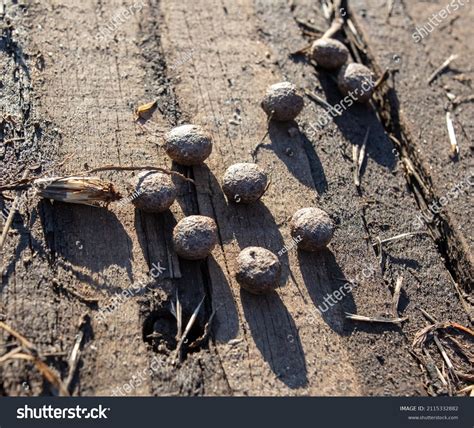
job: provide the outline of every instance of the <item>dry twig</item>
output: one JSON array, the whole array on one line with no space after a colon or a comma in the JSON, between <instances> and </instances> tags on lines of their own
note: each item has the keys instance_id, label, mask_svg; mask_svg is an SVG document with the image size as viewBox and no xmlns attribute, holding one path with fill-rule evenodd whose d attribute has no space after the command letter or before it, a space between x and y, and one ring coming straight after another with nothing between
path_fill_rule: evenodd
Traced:
<instances>
[{"instance_id":1,"label":"dry twig","mask_svg":"<svg viewBox=\"0 0 474 428\"><path fill-rule=\"evenodd\" d=\"M397 318L375 317L371 317L353 314L347 313L345 313L346 318L354 321L369 322L378 323L399 324L407 320L409 318L407 317Z\"/></svg>"},{"instance_id":2,"label":"dry twig","mask_svg":"<svg viewBox=\"0 0 474 428\"><path fill-rule=\"evenodd\" d=\"M19 192L15 197L14 201L10 210L0 237L0 250L2 250L4 244L9 230L13 221L14 216L16 211L16 208L19 202L21 196ZM29 173L29 169L25 170L22 176L22 180L26 180Z\"/></svg>"},{"instance_id":3,"label":"dry twig","mask_svg":"<svg viewBox=\"0 0 474 428\"><path fill-rule=\"evenodd\" d=\"M186 181L190 182L194 184L194 180L184 176L183 174L163 168L159 167L151 166L122 166L106 165L108 166L97 167L86 172L89 173L93 173L103 171L113 170L122 171L130 171L143 170L158 171L170 175L174 175Z\"/></svg>"},{"instance_id":4,"label":"dry twig","mask_svg":"<svg viewBox=\"0 0 474 428\"><path fill-rule=\"evenodd\" d=\"M407 237L413 236L415 235L426 234L426 232L422 231L419 231L415 232L410 232L401 234L388 238L381 240L376 243L373 244L373 246L379 245L393 241Z\"/></svg>"},{"instance_id":5,"label":"dry twig","mask_svg":"<svg viewBox=\"0 0 474 428\"><path fill-rule=\"evenodd\" d=\"M189 320L181 337L178 343L175 351L179 362L183 361L182 360L182 347L186 340L188 335L196 320L200 309L204 301L205 297L205 295L201 300L197 307L195 309Z\"/></svg>"},{"instance_id":6,"label":"dry twig","mask_svg":"<svg viewBox=\"0 0 474 428\"><path fill-rule=\"evenodd\" d=\"M69 358L68 363L69 368L68 375L65 382L65 387L67 391L72 393L71 388L71 384L73 380L80 358L81 352L80 347L81 349L82 342L85 334L83 329L85 325L86 320L86 316L84 314L81 318L79 325L79 331L77 335L76 334L76 339Z\"/></svg>"},{"instance_id":7,"label":"dry twig","mask_svg":"<svg viewBox=\"0 0 474 428\"><path fill-rule=\"evenodd\" d=\"M0 358L0 362L2 363L12 359L20 359L32 362L44 378L50 383L57 388L61 395L68 396L69 394L67 389L60 379L38 356L38 351L34 344L18 332L4 322L0 322L0 329L2 329L17 339L21 346L14 349ZM20 351L24 350L24 352Z\"/></svg>"},{"instance_id":8,"label":"dry twig","mask_svg":"<svg viewBox=\"0 0 474 428\"><path fill-rule=\"evenodd\" d=\"M353 144L353 160L355 164L354 169L354 173L353 180L356 187L360 187L360 177L363 163L364 163L368 138L370 130L370 127L368 127L362 144L359 151L359 147Z\"/></svg>"},{"instance_id":9,"label":"dry twig","mask_svg":"<svg viewBox=\"0 0 474 428\"><path fill-rule=\"evenodd\" d=\"M448 57L443 63L440 67L439 67L431 74L427 80L427 83L430 84L438 75L442 73L448 68L452 61L453 61L459 56L453 54Z\"/></svg>"}]
</instances>

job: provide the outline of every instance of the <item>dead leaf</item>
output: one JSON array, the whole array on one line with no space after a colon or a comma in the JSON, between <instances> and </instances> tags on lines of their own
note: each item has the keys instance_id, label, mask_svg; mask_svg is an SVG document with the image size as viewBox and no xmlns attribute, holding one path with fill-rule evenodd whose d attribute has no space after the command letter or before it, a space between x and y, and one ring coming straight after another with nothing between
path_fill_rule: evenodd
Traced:
<instances>
[{"instance_id":1,"label":"dead leaf","mask_svg":"<svg viewBox=\"0 0 474 428\"><path fill-rule=\"evenodd\" d=\"M141 118L143 118L143 115L149 112L156 107L157 103L157 101L156 100L151 102L138 106L135 111L136 119Z\"/></svg>"}]
</instances>

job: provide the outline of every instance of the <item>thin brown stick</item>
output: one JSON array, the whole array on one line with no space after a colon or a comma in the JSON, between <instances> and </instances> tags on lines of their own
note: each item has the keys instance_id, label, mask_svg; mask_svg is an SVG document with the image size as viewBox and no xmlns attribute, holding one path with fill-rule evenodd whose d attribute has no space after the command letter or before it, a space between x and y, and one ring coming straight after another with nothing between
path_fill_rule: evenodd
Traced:
<instances>
[{"instance_id":1,"label":"thin brown stick","mask_svg":"<svg viewBox=\"0 0 474 428\"><path fill-rule=\"evenodd\" d=\"M5 323L1 321L0 322L0 329L4 330L8 333L16 338L21 344L25 349L36 351L36 346L21 334Z\"/></svg>"},{"instance_id":2,"label":"thin brown stick","mask_svg":"<svg viewBox=\"0 0 474 428\"><path fill-rule=\"evenodd\" d=\"M33 362L38 371L42 374L45 379L59 390L60 395L65 396L69 396L69 393L60 378L42 361L37 357L29 354L23 353L18 353L11 356L11 359L21 359Z\"/></svg>"},{"instance_id":3,"label":"thin brown stick","mask_svg":"<svg viewBox=\"0 0 474 428\"><path fill-rule=\"evenodd\" d=\"M304 27L308 30L314 33L324 34L324 31L318 28L313 25L306 22L298 18L295 18L295 20L300 26Z\"/></svg>"},{"instance_id":4,"label":"thin brown stick","mask_svg":"<svg viewBox=\"0 0 474 428\"><path fill-rule=\"evenodd\" d=\"M330 38L342 29L343 23L343 19L338 17L334 19L331 25L327 31L323 34L321 38Z\"/></svg>"},{"instance_id":5,"label":"thin brown stick","mask_svg":"<svg viewBox=\"0 0 474 428\"><path fill-rule=\"evenodd\" d=\"M437 320L426 311L422 308L420 307L418 308L420 311L425 317L426 319L427 317L428 321L432 322L433 324L437 324L438 322Z\"/></svg>"},{"instance_id":6,"label":"thin brown stick","mask_svg":"<svg viewBox=\"0 0 474 428\"><path fill-rule=\"evenodd\" d=\"M442 73L448 68L452 61L453 61L459 56L458 55L451 55L445 60L441 66L440 66L431 74L427 80L427 83L430 84L438 75Z\"/></svg>"},{"instance_id":7,"label":"thin brown stick","mask_svg":"<svg viewBox=\"0 0 474 428\"><path fill-rule=\"evenodd\" d=\"M313 92L308 90L306 90L305 93L310 99L316 102L325 108L326 110L331 111L334 109L328 102Z\"/></svg>"},{"instance_id":8,"label":"thin brown stick","mask_svg":"<svg viewBox=\"0 0 474 428\"><path fill-rule=\"evenodd\" d=\"M92 173L103 171L113 170L122 171L148 170L155 171L159 171L169 175L174 175L179 177L184 180L195 184L194 180L186 177L182 174L175 171L172 171L164 168L152 166L120 166L109 165L105 166L99 167L86 171L87 174Z\"/></svg>"},{"instance_id":9,"label":"thin brown stick","mask_svg":"<svg viewBox=\"0 0 474 428\"><path fill-rule=\"evenodd\" d=\"M302 48L292 52L289 55L291 56L304 55L310 51L312 45L307 45Z\"/></svg>"},{"instance_id":10,"label":"thin brown stick","mask_svg":"<svg viewBox=\"0 0 474 428\"><path fill-rule=\"evenodd\" d=\"M454 366L448 356L441 342L438 337L438 336L435 331L433 337L434 341L437 347L441 354L443 359L448 367L448 371L451 376L455 381L459 381Z\"/></svg>"},{"instance_id":11,"label":"thin brown stick","mask_svg":"<svg viewBox=\"0 0 474 428\"><path fill-rule=\"evenodd\" d=\"M14 216L16 211L16 208L19 202L21 195L18 193L15 198L13 203L11 207L0 238L0 250L2 250L4 244L9 230L13 221ZM22 177L23 180L26 179L29 173L29 169L26 169L23 174Z\"/></svg>"},{"instance_id":12,"label":"thin brown stick","mask_svg":"<svg viewBox=\"0 0 474 428\"><path fill-rule=\"evenodd\" d=\"M389 69L385 69L381 76L378 78L374 85L373 89L375 90L377 89L386 81L390 74L390 70Z\"/></svg>"},{"instance_id":13,"label":"thin brown stick","mask_svg":"<svg viewBox=\"0 0 474 428\"><path fill-rule=\"evenodd\" d=\"M380 241L380 244L382 244L386 243L400 239L411 236L418 235L426 234L427 233L423 231L419 232L418 231L416 232L409 232L397 235ZM379 243L375 243L372 245L379 245Z\"/></svg>"}]
</instances>

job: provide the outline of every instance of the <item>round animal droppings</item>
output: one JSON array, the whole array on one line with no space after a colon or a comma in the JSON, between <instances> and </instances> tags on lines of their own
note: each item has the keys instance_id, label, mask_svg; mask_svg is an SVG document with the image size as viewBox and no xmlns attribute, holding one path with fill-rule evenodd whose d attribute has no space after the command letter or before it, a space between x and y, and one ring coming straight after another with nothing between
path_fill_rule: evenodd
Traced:
<instances>
[{"instance_id":1,"label":"round animal droppings","mask_svg":"<svg viewBox=\"0 0 474 428\"><path fill-rule=\"evenodd\" d=\"M295 85L289 82L279 82L268 87L265 95L261 103L261 106L267 115L272 119L278 121L289 121L295 119L296 117L302 110L304 105L304 101L302 96L298 94L297 90Z\"/></svg>"},{"instance_id":2,"label":"round animal droppings","mask_svg":"<svg viewBox=\"0 0 474 428\"><path fill-rule=\"evenodd\" d=\"M222 188L229 201L246 204L256 202L264 193L266 189L268 180L265 171L256 164L252 163L238 163L230 166L226 171L223 178Z\"/></svg>"},{"instance_id":3,"label":"round animal droppings","mask_svg":"<svg viewBox=\"0 0 474 428\"><path fill-rule=\"evenodd\" d=\"M316 251L326 247L332 238L334 233L334 225L328 214L319 208L311 207L299 209L293 216L290 224L292 237L298 241L298 247L303 250L308 251Z\"/></svg>"},{"instance_id":4,"label":"round animal droppings","mask_svg":"<svg viewBox=\"0 0 474 428\"><path fill-rule=\"evenodd\" d=\"M345 64L349 56L349 52L345 45L336 39L328 38L320 38L313 43L311 49L311 56L317 63L317 64L326 69L331 70L337 69Z\"/></svg>"},{"instance_id":5,"label":"round animal droppings","mask_svg":"<svg viewBox=\"0 0 474 428\"><path fill-rule=\"evenodd\" d=\"M371 70L361 64L355 63L351 63L342 67L338 75L338 86L341 92L345 95L350 95L357 101L361 103L367 102L371 97L374 91L375 77Z\"/></svg>"},{"instance_id":6,"label":"round animal droppings","mask_svg":"<svg viewBox=\"0 0 474 428\"><path fill-rule=\"evenodd\" d=\"M131 180L131 184L135 190L131 196L132 200L131 200L135 207L144 211L149 212L158 213L166 211L172 204L176 198L177 194L176 188L169 175L160 172L150 171L143 171Z\"/></svg>"},{"instance_id":7,"label":"round animal droppings","mask_svg":"<svg viewBox=\"0 0 474 428\"><path fill-rule=\"evenodd\" d=\"M236 278L242 288L254 294L262 294L267 293L277 288L279 284L281 269L280 263L276 255L267 249L260 247L247 247L241 251L237 259Z\"/></svg>"},{"instance_id":8,"label":"round animal droppings","mask_svg":"<svg viewBox=\"0 0 474 428\"><path fill-rule=\"evenodd\" d=\"M184 259L193 260L203 259L209 255L217 243L217 228L216 224L212 218L206 216L196 215L185 217L185 218L178 222L173 231L173 242L176 253Z\"/></svg>"},{"instance_id":9,"label":"round animal droppings","mask_svg":"<svg viewBox=\"0 0 474 428\"><path fill-rule=\"evenodd\" d=\"M203 163L208 158L212 151L212 139L210 134L201 127L197 125L186 124L174 128L165 135L165 150L169 157L179 164L187 166L196 165Z\"/></svg>"}]
</instances>

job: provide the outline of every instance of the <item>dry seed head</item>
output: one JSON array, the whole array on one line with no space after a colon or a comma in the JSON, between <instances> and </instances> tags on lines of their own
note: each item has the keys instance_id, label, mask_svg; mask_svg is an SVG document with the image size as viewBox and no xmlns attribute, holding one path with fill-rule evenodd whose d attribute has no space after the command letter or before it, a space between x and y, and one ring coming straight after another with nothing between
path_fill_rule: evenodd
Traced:
<instances>
[{"instance_id":1,"label":"dry seed head","mask_svg":"<svg viewBox=\"0 0 474 428\"><path fill-rule=\"evenodd\" d=\"M103 203L107 204L114 201L121 199L121 195L115 190L112 183L101 179L97 177L89 177L72 176L68 177L59 177L43 178L34 180L33 185L38 195L45 199L50 199L63 202L97 206Z\"/></svg>"},{"instance_id":2,"label":"dry seed head","mask_svg":"<svg viewBox=\"0 0 474 428\"><path fill-rule=\"evenodd\" d=\"M292 237L299 240L298 247L303 250L310 251L315 251L326 247L332 238L334 231L334 225L328 214L319 208L311 207L299 209L292 217L290 225Z\"/></svg>"},{"instance_id":3,"label":"dry seed head","mask_svg":"<svg viewBox=\"0 0 474 428\"><path fill-rule=\"evenodd\" d=\"M375 77L371 70L361 64L355 63L351 63L342 67L338 75L338 86L343 95L352 95L358 102L363 103L367 102L371 97L374 91Z\"/></svg>"},{"instance_id":4,"label":"dry seed head","mask_svg":"<svg viewBox=\"0 0 474 428\"><path fill-rule=\"evenodd\" d=\"M268 87L265 95L261 103L262 108L268 116L277 121L289 121L295 119L296 117L301 111L303 109L304 103L303 97L297 93L297 90L295 85L289 82L279 82Z\"/></svg>"},{"instance_id":5,"label":"dry seed head","mask_svg":"<svg viewBox=\"0 0 474 428\"><path fill-rule=\"evenodd\" d=\"M229 201L245 203L251 203L257 201L264 193L268 182L266 173L257 164L251 163L238 163L230 166L226 171L223 178L222 188Z\"/></svg>"},{"instance_id":6,"label":"dry seed head","mask_svg":"<svg viewBox=\"0 0 474 428\"><path fill-rule=\"evenodd\" d=\"M184 218L176 225L173 231L173 242L176 253L184 259L195 260L203 259L209 255L217 243L217 226L213 219L209 217L197 215L193 215Z\"/></svg>"},{"instance_id":7,"label":"dry seed head","mask_svg":"<svg viewBox=\"0 0 474 428\"><path fill-rule=\"evenodd\" d=\"M317 64L326 69L331 70L337 69L344 65L348 58L349 52L345 45L337 40L330 38L321 38L314 42L311 49L311 56L317 63Z\"/></svg>"},{"instance_id":8,"label":"dry seed head","mask_svg":"<svg viewBox=\"0 0 474 428\"><path fill-rule=\"evenodd\" d=\"M201 127L196 125L186 124L174 128L165 135L165 150L169 157L179 164L188 166L201 164L204 160L208 158L212 151L212 139L210 134Z\"/></svg>"},{"instance_id":9,"label":"dry seed head","mask_svg":"<svg viewBox=\"0 0 474 428\"><path fill-rule=\"evenodd\" d=\"M236 278L242 288L254 294L261 294L269 292L277 288L279 284L281 269L280 263L276 255L267 249L260 247L247 247L241 251L237 259L236 274Z\"/></svg>"},{"instance_id":10,"label":"dry seed head","mask_svg":"<svg viewBox=\"0 0 474 428\"><path fill-rule=\"evenodd\" d=\"M137 208L147 212L155 212L157 213L165 211L171 206L175 199L177 194L176 188L169 175L160 172L150 171L143 171L131 180L131 183L134 188L134 194L138 196L131 201Z\"/></svg>"}]
</instances>

